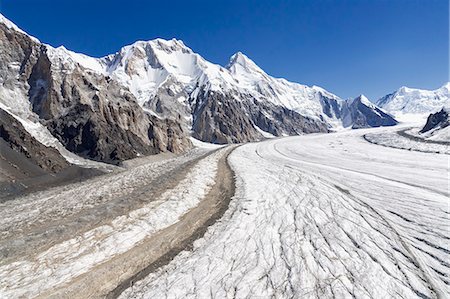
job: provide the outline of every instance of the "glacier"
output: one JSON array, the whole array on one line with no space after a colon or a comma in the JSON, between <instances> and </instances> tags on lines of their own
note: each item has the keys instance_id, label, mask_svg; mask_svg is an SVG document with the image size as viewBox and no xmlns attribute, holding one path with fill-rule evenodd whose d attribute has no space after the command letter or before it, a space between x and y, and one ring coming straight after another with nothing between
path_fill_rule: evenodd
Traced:
<instances>
[{"instance_id":1,"label":"glacier","mask_svg":"<svg viewBox=\"0 0 450 299\"><path fill-rule=\"evenodd\" d=\"M408 151L372 144L361 138L365 133L387 131L383 128L284 138L243 145L230 154L230 162L236 172L237 188L236 194L222 220L210 228L204 238L196 241L193 251L185 251L170 263L127 289L120 298L353 298L447 298L450 294L448 278L450 273L448 240L449 218L447 169L448 155Z\"/></svg>"}]
</instances>

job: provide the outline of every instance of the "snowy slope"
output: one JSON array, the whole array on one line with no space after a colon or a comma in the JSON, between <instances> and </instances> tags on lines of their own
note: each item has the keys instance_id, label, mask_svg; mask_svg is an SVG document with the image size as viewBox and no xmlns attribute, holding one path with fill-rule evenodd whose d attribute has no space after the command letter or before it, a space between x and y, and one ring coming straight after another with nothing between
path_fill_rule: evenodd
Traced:
<instances>
[{"instance_id":1,"label":"snowy slope","mask_svg":"<svg viewBox=\"0 0 450 299\"><path fill-rule=\"evenodd\" d=\"M342 101L339 97L319 87L309 87L305 85L290 82L284 79L280 79L272 77L267 74L245 55L239 52L231 57L230 62L227 66L227 68L237 80L241 89L259 99L269 101L276 105L279 105L295 111L303 115L312 117L329 116L324 115L321 103L321 98L324 97L338 101ZM335 118L334 114L331 118Z\"/></svg>"},{"instance_id":2,"label":"snowy slope","mask_svg":"<svg viewBox=\"0 0 450 299\"><path fill-rule=\"evenodd\" d=\"M420 122L425 118L431 113L435 113L444 107L450 107L450 82L448 82L437 90L426 90L402 87L394 93L387 95L377 101L377 105L398 118L407 120L410 119L414 120L415 115Z\"/></svg>"},{"instance_id":3,"label":"snowy slope","mask_svg":"<svg viewBox=\"0 0 450 299\"><path fill-rule=\"evenodd\" d=\"M24 34L28 35L27 33L22 30L16 25L4 16L1 13L0 15L0 23L5 25L6 27L22 34ZM30 36L30 37L33 41L38 43L40 42L37 38Z\"/></svg>"},{"instance_id":4,"label":"snowy slope","mask_svg":"<svg viewBox=\"0 0 450 299\"><path fill-rule=\"evenodd\" d=\"M149 41L138 41L131 45L123 47L119 52L99 59L100 63L106 67L105 71L112 76L116 78L130 89L135 95L140 103L143 104L156 94L158 88L170 78L183 85L183 88L193 89L197 83L202 85L209 81L212 89L218 90L234 80L222 67L213 64L207 61L184 45L182 41L174 39L170 40L156 39ZM85 67L90 67L86 63Z\"/></svg>"}]
</instances>

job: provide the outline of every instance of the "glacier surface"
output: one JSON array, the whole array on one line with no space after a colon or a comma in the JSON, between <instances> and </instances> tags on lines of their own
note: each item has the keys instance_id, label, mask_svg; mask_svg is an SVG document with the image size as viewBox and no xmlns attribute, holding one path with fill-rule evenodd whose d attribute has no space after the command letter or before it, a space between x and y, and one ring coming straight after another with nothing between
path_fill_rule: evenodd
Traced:
<instances>
[{"instance_id":1,"label":"glacier surface","mask_svg":"<svg viewBox=\"0 0 450 299\"><path fill-rule=\"evenodd\" d=\"M450 274L449 255L448 155L395 149L370 143L363 139L363 134L390 130L386 128L340 132L333 134L290 137L243 145L232 153L229 160L236 173L237 190L228 210L220 222L211 227L204 238L197 240L192 251L186 251L177 256L171 263L137 282L123 293L121 298L366 298L448 298L450 291L448 278Z\"/></svg>"}]
</instances>

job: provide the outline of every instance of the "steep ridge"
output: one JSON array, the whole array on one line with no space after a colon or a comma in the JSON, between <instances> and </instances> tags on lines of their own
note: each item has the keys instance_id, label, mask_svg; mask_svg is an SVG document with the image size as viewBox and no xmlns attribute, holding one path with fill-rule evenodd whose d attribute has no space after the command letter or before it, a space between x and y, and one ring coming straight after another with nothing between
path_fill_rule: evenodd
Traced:
<instances>
[{"instance_id":1,"label":"steep ridge","mask_svg":"<svg viewBox=\"0 0 450 299\"><path fill-rule=\"evenodd\" d=\"M421 133L429 132L429 131L438 129L442 129L448 127L450 122L450 115L448 110L444 108L439 111L439 112L432 114L429 115L427 122L420 132Z\"/></svg>"},{"instance_id":2,"label":"steep ridge","mask_svg":"<svg viewBox=\"0 0 450 299\"><path fill-rule=\"evenodd\" d=\"M177 119L187 128L192 128L193 136L205 141L220 143L253 141L263 138L261 130L280 136L305 132L327 132L325 123L307 119L301 114L288 112L294 116L295 126L291 124L292 120L284 111L286 107L279 101L274 103L270 102L271 98L261 98L265 94L256 93L248 87L248 83L239 81L236 63L246 63L254 66L250 71L257 71L270 81L266 84L269 88L272 83L269 77L244 55L240 53L233 56L227 68L210 63L187 47L180 41L174 39L169 41L157 39L149 42L139 41L123 48L117 53L106 57L99 60L99 64L104 66L103 70L97 68L98 71L107 73L130 88L142 106L162 117L171 117ZM310 127L302 127L303 123L311 123Z\"/></svg>"},{"instance_id":3,"label":"steep ridge","mask_svg":"<svg viewBox=\"0 0 450 299\"><path fill-rule=\"evenodd\" d=\"M54 136L70 151L91 159L104 162L115 163L141 155L153 154L166 150L179 152L191 146L187 136L178 124L172 120L158 118L145 113L129 90L108 76L87 69L69 55L64 48L54 48L43 44L19 30L3 17L0 21L1 59L0 79L2 83L0 90L1 106L17 118L31 120L37 126L42 125Z\"/></svg>"}]
</instances>

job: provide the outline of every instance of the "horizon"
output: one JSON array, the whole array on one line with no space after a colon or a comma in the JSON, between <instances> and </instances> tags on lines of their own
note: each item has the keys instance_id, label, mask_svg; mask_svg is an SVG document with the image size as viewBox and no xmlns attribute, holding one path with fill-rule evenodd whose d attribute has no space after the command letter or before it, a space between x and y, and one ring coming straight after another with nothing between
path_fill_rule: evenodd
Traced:
<instances>
[{"instance_id":1,"label":"horizon","mask_svg":"<svg viewBox=\"0 0 450 299\"><path fill-rule=\"evenodd\" d=\"M109 22L107 27L120 38L105 36L105 32L97 28L107 14L102 14L96 19L88 16L97 14L106 7L97 4L89 6L86 1L79 2L80 6L76 8L66 4L49 11L44 8L51 5L51 1L41 1L37 3L22 0L13 2L24 4L15 6L9 1L2 1L0 8L0 13L24 31L45 43L55 47L62 46L72 51L94 57L100 57L117 52L120 48L140 40L146 41L161 38L167 40L175 38L210 62L225 66L233 54L240 52L247 56L271 76L310 86L319 86L344 99L355 98L362 94L374 102L404 86L411 88L434 90L443 86L448 82L448 45L443 36L448 37L448 26L439 26L444 24L448 25L448 1L431 1L426 4L399 0L392 3L379 2L362 4L350 1L342 8L327 2L314 5L305 0L300 3L285 3L284 9L280 9L281 4L274 5L264 2L260 6L277 11L276 22L271 22L272 28L266 28L257 34L252 30L245 34L235 30L248 27L244 20L232 22L230 31L212 23L201 31L195 30L200 24L193 22L186 28L177 26L167 29L162 19L176 19L181 16L168 17L161 16L150 19L150 24L142 24L132 16L138 16L140 11L133 10L133 6L139 2L132 2L121 15L129 15L116 24ZM373 21L369 27L374 35L381 35L376 39L368 39L365 33L349 34L356 30L357 25L362 25L360 19L340 25L333 32L340 36L335 41L340 47L324 53L319 41L328 38L322 31L329 28L307 13L301 14L296 22L290 19L294 13L316 11L316 17L327 16L332 19L341 16L342 11L354 10L359 11L371 10L375 5L384 8L381 20L387 21L383 28L374 28ZM310 38L305 42L300 41L291 47L275 42L259 47L263 35L276 39L280 33L279 28L288 26L290 36L300 33ZM367 47L371 43L377 44L379 38L386 34L386 29L394 31L387 40L392 42L392 36L396 37L398 43L391 49L375 55L378 49ZM244 5L236 13L245 18L255 19L262 8L253 13ZM366 42L340 58L347 49L346 44L359 41ZM29 13L33 5L43 12L42 18L31 18ZM91 30L76 30L72 18L84 16L86 20L74 23ZM249 38L235 46L231 33ZM416 21L417 15L421 16L420 29L413 30L412 20ZM392 16L398 13L400 8L406 11L397 21L391 21ZM58 19L57 11L72 12L63 20ZM431 43L417 43L411 49L411 42L421 39L431 39ZM302 50L310 59L300 59L295 50ZM405 22L402 28L387 28L389 24L399 24L401 20ZM156 11L165 10L163 4L151 6ZM27 12L19 8L26 4L31 8ZM370 53L365 59L361 52L362 48ZM198 8L199 1L192 5L191 10ZM146 28L158 24L162 29ZM87 5L93 9L90 11L81 9ZM338 13L334 14L329 10L331 5ZM361 69L366 71L364 76L359 75ZM281 33L283 41L290 40ZM223 8L219 2L214 8ZM398 33L403 33L402 39L398 39ZM274 54L279 54L276 60L272 58ZM221 36L212 33L222 31ZM327 65L331 60L335 67ZM278 19L287 19L285 24ZM442 19L436 13L445 15ZM229 7L236 8L233 2ZM288 8L292 8L293 12L288 12ZM299 27L299 22L306 26ZM109 2L112 7L115 1ZM213 11L214 16L219 12ZM214 43L210 42L219 39Z\"/></svg>"}]
</instances>

